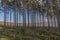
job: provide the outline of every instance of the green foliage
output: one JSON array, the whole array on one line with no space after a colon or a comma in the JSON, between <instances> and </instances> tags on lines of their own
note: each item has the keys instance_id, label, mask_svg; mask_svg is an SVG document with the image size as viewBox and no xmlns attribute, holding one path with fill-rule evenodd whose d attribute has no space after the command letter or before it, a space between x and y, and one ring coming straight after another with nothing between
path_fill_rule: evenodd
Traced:
<instances>
[{"instance_id":1,"label":"green foliage","mask_svg":"<svg viewBox=\"0 0 60 40\"><path fill-rule=\"evenodd\" d=\"M17 28L15 29L5 29L4 32L0 33L0 34L6 36L4 37L8 37L12 40L58 40L58 38L60 35L60 33L55 31L47 30L49 29L38 28L34 29L36 28Z\"/></svg>"},{"instance_id":2,"label":"green foliage","mask_svg":"<svg viewBox=\"0 0 60 40\"><path fill-rule=\"evenodd\" d=\"M21 32L23 35L26 31L26 29L25 28L21 28Z\"/></svg>"}]
</instances>

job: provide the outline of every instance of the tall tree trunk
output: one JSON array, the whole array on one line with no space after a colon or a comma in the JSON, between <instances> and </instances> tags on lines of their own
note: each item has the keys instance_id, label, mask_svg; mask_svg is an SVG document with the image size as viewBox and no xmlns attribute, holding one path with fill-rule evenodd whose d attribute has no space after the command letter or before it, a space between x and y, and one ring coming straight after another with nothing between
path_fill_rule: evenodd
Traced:
<instances>
[{"instance_id":1,"label":"tall tree trunk","mask_svg":"<svg viewBox=\"0 0 60 40\"><path fill-rule=\"evenodd\" d=\"M59 33L60 31L60 18L59 11L57 11L59 9L56 10L57 12L57 18L58 28Z\"/></svg>"},{"instance_id":2,"label":"tall tree trunk","mask_svg":"<svg viewBox=\"0 0 60 40\"><path fill-rule=\"evenodd\" d=\"M60 11L58 7L58 5L57 0L56 1L56 11L57 17L58 29L59 33L60 31L60 12L59 14Z\"/></svg>"},{"instance_id":3,"label":"tall tree trunk","mask_svg":"<svg viewBox=\"0 0 60 40\"><path fill-rule=\"evenodd\" d=\"M8 12L6 12L6 26L8 29Z\"/></svg>"},{"instance_id":4,"label":"tall tree trunk","mask_svg":"<svg viewBox=\"0 0 60 40\"><path fill-rule=\"evenodd\" d=\"M36 15L34 10L32 16L33 27L35 28L36 26Z\"/></svg>"},{"instance_id":5,"label":"tall tree trunk","mask_svg":"<svg viewBox=\"0 0 60 40\"><path fill-rule=\"evenodd\" d=\"M42 15L42 21L41 19L42 22L41 27L45 28L44 27L44 15Z\"/></svg>"},{"instance_id":6,"label":"tall tree trunk","mask_svg":"<svg viewBox=\"0 0 60 40\"><path fill-rule=\"evenodd\" d=\"M14 12L13 16L15 17L13 17L14 23L14 28L16 28L16 3L14 5L15 7L14 8ZM15 2L17 1L15 0Z\"/></svg>"},{"instance_id":7,"label":"tall tree trunk","mask_svg":"<svg viewBox=\"0 0 60 40\"><path fill-rule=\"evenodd\" d=\"M6 10L5 12L6 8L4 6L4 28L6 28Z\"/></svg>"},{"instance_id":8,"label":"tall tree trunk","mask_svg":"<svg viewBox=\"0 0 60 40\"><path fill-rule=\"evenodd\" d=\"M34 21L35 23L35 16L34 18L35 15L34 14L36 13L32 12L31 17L31 21L32 25L30 26L34 27L34 23L35 25Z\"/></svg>"},{"instance_id":9,"label":"tall tree trunk","mask_svg":"<svg viewBox=\"0 0 60 40\"><path fill-rule=\"evenodd\" d=\"M26 27L26 18L25 7L23 10L23 26Z\"/></svg>"},{"instance_id":10,"label":"tall tree trunk","mask_svg":"<svg viewBox=\"0 0 60 40\"><path fill-rule=\"evenodd\" d=\"M42 25L41 20L41 14L39 13L40 22L39 26L40 25L41 28L41 23ZM37 14L37 16L38 16L38 15Z\"/></svg>"},{"instance_id":11,"label":"tall tree trunk","mask_svg":"<svg viewBox=\"0 0 60 40\"><path fill-rule=\"evenodd\" d=\"M59 11L57 0L56 1L56 8L57 18L58 28L58 32L60 32L60 9ZM60 40L60 36L59 39Z\"/></svg>"},{"instance_id":12,"label":"tall tree trunk","mask_svg":"<svg viewBox=\"0 0 60 40\"><path fill-rule=\"evenodd\" d=\"M18 26L18 8L17 10L16 16L17 22L17 28Z\"/></svg>"},{"instance_id":13,"label":"tall tree trunk","mask_svg":"<svg viewBox=\"0 0 60 40\"><path fill-rule=\"evenodd\" d=\"M49 9L49 1L47 0L46 3L47 3L46 7L47 5L47 9L46 12L47 10L47 14L48 26L48 30L49 28L49 15L48 17L49 11L48 13Z\"/></svg>"},{"instance_id":14,"label":"tall tree trunk","mask_svg":"<svg viewBox=\"0 0 60 40\"><path fill-rule=\"evenodd\" d=\"M31 17L31 23L32 25L30 26L34 27L34 21L33 18L34 20L33 16L34 16L32 12Z\"/></svg>"},{"instance_id":15,"label":"tall tree trunk","mask_svg":"<svg viewBox=\"0 0 60 40\"><path fill-rule=\"evenodd\" d=\"M26 18L25 9L23 9L23 26L26 27Z\"/></svg>"},{"instance_id":16,"label":"tall tree trunk","mask_svg":"<svg viewBox=\"0 0 60 40\"><path fill-rule=\"evenodd\" d=\"M19 22L18 20L19 24L19 29L21 27L20 23L23 24L19 21L21 21L21 15L20 17L21 13L19 10L18 16Z\"/></svg>"},{"instance_id":17,"label":"tall tree trunk","mask_svg":"<svg viewBox=\"0 0 60 40\"><path fill-rule=\"evenodd\" d=\"M10 27L11 25L11 21L12 19L11 20L12 16L11 13L12 15L11 10L12 9L9 9L10 19Z\"/></svg>"},{"instance_id":18,"label":"tall tree trunk","mask_svg":"<svg viewBox=\"0 0 60 40\"><path fill-rule=\"evenodd\" d=\"M28 23L28 27L29 29L29 24L30 26L29 21L29 7L27 5L27 11Z\"/></svg>"},{"instance_id":19,"label":"tall tree trunk","mask_svg":"<svg viewBox=\"0 0 60 40\"><path fill-rule=\"evenodd\" d=\"M14 29L16 26L16 12L15 10L13 15L14 17L13 16L14 22Z\"/></svg>"}]
</instances>

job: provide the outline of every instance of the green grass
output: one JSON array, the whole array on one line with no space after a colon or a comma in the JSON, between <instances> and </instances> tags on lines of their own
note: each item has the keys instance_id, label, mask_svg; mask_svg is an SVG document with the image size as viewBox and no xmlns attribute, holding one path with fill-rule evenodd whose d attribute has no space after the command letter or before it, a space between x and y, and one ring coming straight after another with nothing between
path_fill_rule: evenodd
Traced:
<instances>
[{"instance_id":1,"label":"green grass","mask_svg":"<svg viewBox=\"0 0 60 40\"><path fill-rule=\"evenodd\" d=\"M10 40L10 38L9 37L2 34L0 34L0 40Z\"/></svg>"},{"instance_id":2,"label":"green grass","mask_svg":"<svg viewBox=\"0 0 60 40\"><path fill-rule=\"evenodd\" d=\"M2 38L6 38L12 40L58 40L58 39L60 35L60 33L56 31L49 30L45 28L13 28L9 29L11 28L7 28L3 30L0 30L1 31L0 36Z\"/></svg>"}]
</instances>

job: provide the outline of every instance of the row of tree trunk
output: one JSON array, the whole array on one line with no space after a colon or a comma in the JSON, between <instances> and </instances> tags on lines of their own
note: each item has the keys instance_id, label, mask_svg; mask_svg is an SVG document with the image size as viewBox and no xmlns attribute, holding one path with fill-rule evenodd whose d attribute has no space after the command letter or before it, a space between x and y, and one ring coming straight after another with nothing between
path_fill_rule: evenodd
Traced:
<instances>
[{"instance_id":1,"label":"row of tree trunk","mask_svg":"<svg viewBox=\"0 0 60 40\"><path fill-rule=\"evenodd\" d=\"M41 8L42 13L40 11L39 8L37 8L38 12L37 11L33 9L31 10L31 9L29 9L29 6L23 5L23 9L21 9L22 12L23 19L22 18L23 22L22 22L23 23L23 27L26 27L28 22L28 28L30 25L29 23L31 23L31 26L33 26L33 27L37 27L38 25L37 25L38 22L37 21L39 20L39 24L40 26L39 27L43 26L43 27L45 27L45 14L47 18L47 21L48 23L47 23L48 24L48 28L50 28L51 25L57 27L57 25L58 25L58 27L60 31L60 15L59 15L59 11L57 6L57 4L56 4L56 9L51 8L53 7L53 5L49 4L49 0L46 0L46 2L47 4L46 4L46 7L47 9L45 9L46 10L46 14L43 13L44 12L44 10L42 10L44 8L41 6L42 8ZM16 8L16 5L14 5L15 7L13 13L12 10L8 6L4 7L4 25L6 26L6 25L9 25L6 23L8 19L10 20L10 25L12 21L13 20L14 23L14 26L17 26L18 27L18 24L20 23L21 17L20 17L21 13L20 13L20 10L19 10ZM54 12L53 13L52 17L49 16L49 9L53 9ZM22 1L24 5L24 0ZM5 11L8 10L8 12ZM32 13L29 12L32 11ZM10 17L8 15L10 15ZM12 19L12 17L14 18ZM50 21L52 22L50 23ZM3 2L2 5L3 5ZM43 21L43 22L40 22ZM52 7L50 8L50 7ZM12 16L12 15L14 15ZM38 19L38 18L40 18ZM32 21L30 22L30 21ZM54 23L53 22L54 21ZM56 21L58 21L56 22ZM50 24L52 24L50 25ZM57 2L56 3L57 3ZM51 13L50 13L51 14ZM30 16L31 15L31 16ZM39 15L39 16L38 15ZM41 16L42 15L42 16ZM53 18L54 17L54 18ZM43 20L42 20L43 19ZM57 24L58 23L58 24Z\"/></svg>"}]
</instances>

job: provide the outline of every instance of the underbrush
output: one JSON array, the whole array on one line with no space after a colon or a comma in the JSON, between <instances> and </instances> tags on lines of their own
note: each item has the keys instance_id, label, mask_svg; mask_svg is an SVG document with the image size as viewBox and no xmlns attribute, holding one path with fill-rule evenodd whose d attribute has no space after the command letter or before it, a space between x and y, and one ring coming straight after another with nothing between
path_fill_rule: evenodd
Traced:
<instances>
[{"instance_id":1,"label":"underbrush","mask_svg":"<svg viewBox=\"0 0 60 40\"><path fill-rule=\"evenodd\" d=\"M44 28L26 28L22 27L24 28L8 28L1 30L0 29L0 34L4 36L0 36L0 39L2 37L6 37L11 39L12 40L58 40L60 36L60 33L56 31L51 30Z\"/></svg>"}]
</instances>

